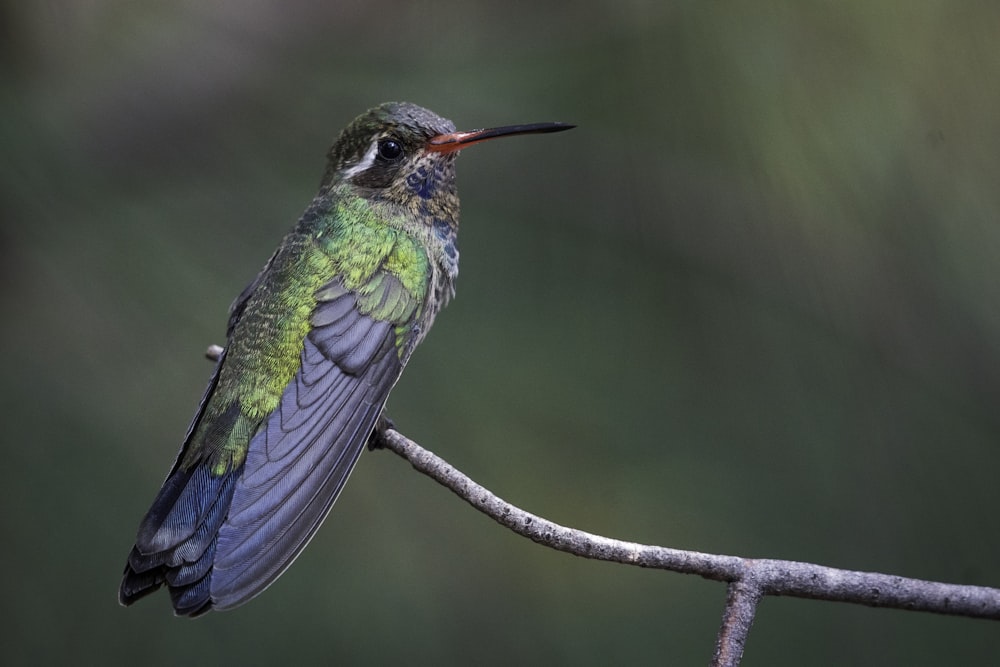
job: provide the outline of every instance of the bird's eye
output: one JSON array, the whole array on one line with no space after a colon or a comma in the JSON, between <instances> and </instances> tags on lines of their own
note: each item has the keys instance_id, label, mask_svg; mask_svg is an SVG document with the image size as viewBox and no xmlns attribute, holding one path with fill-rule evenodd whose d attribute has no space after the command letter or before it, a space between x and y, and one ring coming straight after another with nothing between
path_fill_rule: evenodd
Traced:
<instances>
[{"instance_id":1,"label":"bird's eye","mask_svg":"<svg viewBox=\"0 0 1000 667\"><path fill-rule=\"evenodd\" d=\"M403 153L403 149L400 143L393 139L384 139L379 141L377 149L380 157L386 160L393 161L399 159Z\"/></svg>"}]
</instances>

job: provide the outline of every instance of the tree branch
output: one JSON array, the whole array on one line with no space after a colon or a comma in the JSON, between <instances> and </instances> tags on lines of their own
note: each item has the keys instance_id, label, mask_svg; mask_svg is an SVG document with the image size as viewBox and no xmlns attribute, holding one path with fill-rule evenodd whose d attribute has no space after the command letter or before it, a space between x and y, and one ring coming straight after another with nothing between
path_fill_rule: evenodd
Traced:
<instances>
[{"instance_id":1,"label":"tree branch","mask_svg":"<svg viewBox=\"0 0 1000 667\"><path fill-rule=\"evenodd\" d=\"M711 665L721 667L735 667L739 665L748 635L754 620L757 606L764 593L756 581L749 578L744 580L730 583L728 587L726 607L717 639L716 651Z\"/></svg>"},{"instance_id":2,"label":"tree branch","mask_svg":"<svg viewBox=\"0 0 1000 667\"><path fill-rule=\"evenodd\" d=\"M760 598L767 595L788 596L996 620L1000 620L1000 589L976 586L949 584L877 573L845 570L800 562L769 559L754 559L687 551L623 541L566 527L525 511L503 500L437 456L389 427L380 435L379 445L391 450L408 461L416 469L449 489L478 510L509 529L542 545L581 557L701 576L706 579L729 582L727 600L712 666L738 667ZM221 347L213 345L206 352L206 357L217 361L223 352Z\"/></svg>"},{"instance_id":3,"label":"tree branch","mask_svg":"<svg viewBox=\"0 0 1000 667\"><path fill-rule=\"evenodd\" d=\"M875 607L883 607L1000 620L1000 589L975 586L948 584L877 573L844 570L800 562L768 559L753 559L680 550L617 540L560 525L517 508L476 483L442 459L391 428L384 435L385 446L410 462L413 467L444 485L477 509L517 533L543 545L583 557L697 575L713 580L731 582L753 582L763 595L788 596L855 603Z\"/></svg>"}]
</instances>

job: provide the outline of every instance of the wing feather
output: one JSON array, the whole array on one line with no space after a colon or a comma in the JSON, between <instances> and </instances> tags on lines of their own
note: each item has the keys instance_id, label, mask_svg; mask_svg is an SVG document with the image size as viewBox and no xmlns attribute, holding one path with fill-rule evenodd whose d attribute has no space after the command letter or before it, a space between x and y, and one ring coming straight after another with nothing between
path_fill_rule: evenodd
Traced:
<instances>
[{"instance_id":1,"label":"wing feather","mask_svg":"<svg viewBox=\"0 0 1000 667\"><path fill-rule=\"evenodd\" d=\"M119 600L128 605L167 583L176 614L197 616L213 608L229 609L259 594L285 570L307 544L339 495L364 447L418 335L419 299L394 275L381 269L354 290L337 278L314 293L318 303L309 320L313 328L303 342L298 371L282 392L277 407L260 423L249 421L238 398L202 426L208 403L214 395L228 350L222 356L191 426L181 452L142 525L127 563ZM206 459L197 459L198 451L212 453L242 433L251 433L244 459L221 472ZM233 305L229 331L231 336L252 293L265 278L264 271ZM198 425L204 427L198 450L190 451Z\"/></svg>"},{"instance_id":2,"label":"wing feather","mask_svg":"<svg viewBox=\"0 0 1000 667\"><path fill-rule=\"evenodd\" d=\"M263 590L281 574L307 544L339 495L368 439L388 395L402 368L395 346L395 325L358 312L354 295L347 292L319 305L311 320L316 326L305 340L300 371L285 390L277 408L250 441L243 473L238 479L227 519L219 530L211 578L211 595L215 608L224 609L239 605Z\"/></svg>"}]
</instances>

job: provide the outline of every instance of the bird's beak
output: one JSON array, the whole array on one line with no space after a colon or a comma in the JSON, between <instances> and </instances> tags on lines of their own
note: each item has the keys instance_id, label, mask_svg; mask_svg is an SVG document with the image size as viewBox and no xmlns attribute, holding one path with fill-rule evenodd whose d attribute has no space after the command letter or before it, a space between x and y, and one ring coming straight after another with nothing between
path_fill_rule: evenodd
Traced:
<instances>
[{"instance_id":1,"label":"bird's beak","mask_svg":"<svg viewBox=\"0 0 1000 667\"><path fill-rule=\"evenodd\" d=\"M540 123L505 126L501 127L443 134L433 137L428 141L427 150L439 152L448 152L457 151L477 143L501 137L528 134L557 132L572 129L575 125L557 122Z\"/></svg>"}]
</instances>

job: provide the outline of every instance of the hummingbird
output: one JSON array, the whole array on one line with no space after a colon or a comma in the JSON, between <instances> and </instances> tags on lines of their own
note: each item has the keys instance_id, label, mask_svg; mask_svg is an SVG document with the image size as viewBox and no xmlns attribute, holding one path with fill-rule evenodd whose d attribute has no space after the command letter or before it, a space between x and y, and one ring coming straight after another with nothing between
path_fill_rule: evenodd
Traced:
<instances>
[{"instance_id":1,"label":"hummingbird","mask_svg":"<svg viewBox=\"0 0 1000 667\"><path fill-rule=\"evenodd\" d=\"M251 284L237 298L230 309L225 346L171 470L139 526L119 590L120 604L128 605L166 585L176 615L194 617L212 610L228 610L243 604L272 584L303 550L333 506L368 441L378 435L386 399L414 351L453 294L458 268L459 201L455 183L455 158L461 149L493 138L568 130L573 125L551 122L457 132L452 122L414 104L393 102L374 107L348 124L330 150L318 193Z\"/></svg>"}]
</instances>

